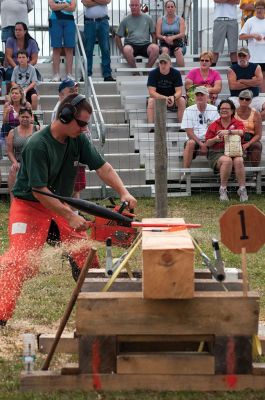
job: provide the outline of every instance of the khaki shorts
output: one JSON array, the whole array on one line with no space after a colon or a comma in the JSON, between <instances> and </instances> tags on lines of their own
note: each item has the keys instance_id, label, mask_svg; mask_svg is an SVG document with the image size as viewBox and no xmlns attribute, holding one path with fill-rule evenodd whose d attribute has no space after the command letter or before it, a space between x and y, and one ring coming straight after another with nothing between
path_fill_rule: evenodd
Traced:
<instances>
[{"instance_id":1,"label":"khaki shorts","mask_svg":"<svg viewBox=\"0 0 265 400\"><path fill-rule=\"evenodd\" d=\"M228 45L228 53L237 52L238 46L238 24L237 20L220 20L216 19L214 22L213 31L213 53L223 53L225 39L227 39Z\"/></svg>"},{"instance_id":2,"label":"khaki shorts","mask_svg":"<svg viewBox=\"0 0 265 400\"><path fill-rule=\"evenodd\" d=\"M209 150L207 156L210 168L212 168L216 174L217 172L218 174L217 163L220 157L224 155L224 151L217 151Z\"/></svg>"}]
</instances>

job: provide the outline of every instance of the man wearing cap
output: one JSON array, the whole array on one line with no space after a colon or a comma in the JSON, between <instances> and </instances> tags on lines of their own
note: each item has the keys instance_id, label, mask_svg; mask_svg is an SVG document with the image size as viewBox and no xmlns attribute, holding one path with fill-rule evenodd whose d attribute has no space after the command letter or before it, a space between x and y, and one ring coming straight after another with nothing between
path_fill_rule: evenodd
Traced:
<instances>
[{"instance_id":1,"label":"man wearing cap","mask_svg":"<svg viewBox=\"0 0 265 400\"><path fill-rule=\"evenodd\" d=\"M181 122L185 108L185 100L182 96L182 88L183 84L180 72L176 69L172 67L171 62L171 57L167 54L164 53L159 56L159 63L158 67L150 71L148 78L147 85L150 96L148 100L147 111L147 117L148 123L154 123L154 100L159 99L166 99L167 107L172 111L177 111L178 121ZM152 128L151 131L155 131Z\"/></svg>"},{"instance_id":2,"label":"man wearing cap","mask_svg":"<svg viewBox=\"0 0 265 400\"><path fill-rule=\"evenodd\" d=\"M102 74L105 81L109 81L111 82L116 80L112 76L110 53L109 32L109 24L108 9L107 5L112 1L110 0L81 0L84 6L84 44L87 60L87 72L88 76L92 76L93 60L93 56L94 46L97 39L101 52L101 58Z\"/></svg>"},{"instance_id":3,"label":"man wearing cap","mask_svg":"<svg viewBox=\"0 0 265 400\"><path fill-rule=\"evenodd\" d=\"M140 56L148 58L148 62L146 66L149 68L153 66L159 54L159 48L156 43L155 28L154 22L150 16L141 12L141 7L140 0L130 0L129 6L132 12L122 20L120 24L115 38L117 46L127 61L130 67L136 68L136 62L135 57ZM121 40L124 36L124 46ZM152 38L152 44L150 41L150 35Z\"/></svg>"},{"instance_id":4,"label":"man wearing cap","mask_svg":"<svg viewBox=\"0 0 265 400\"><path fill-rule=\"evenodd\" d=\"M195 104L185 109L181 125L181 128L186 130L187 140L184 145L183 162L183 168L189 168L193 159L195 159L197 155L202 155L206 156L208 149L205 144L205 135L209 124L218 119L219 115L217 111L217 107L208 103L209 98L209 94L208 89L204 86L197 86L194 91L195 97Z\"/></svg>"},{"instance_id":5,"label":"man wearing cap","mask_svg":"<svg viewBox=\"0 0 265 400\"><path fill-rule=\"evenodd\" d=\"M69 94L78 93L78 83L71 79L66 79L68 80L63 80L60 84L58 89L59 93L59 99L53 110L51 120L52 123L56 118L56 116L59 105L63 99L69 95Z\"/></svg>"},{"instance_id":6,"label":"man wearing cap","mask_svg":"<svg viewBox=\"0 0 265 400\"><path fill-rule=\"evenodd\" d=\"M249 50L246 48L241 48L238 52L238 63L231 66L228 70L228 82L231 95L230 99L231 99L237 108L239 105L238 97L240 92L243 90L248 89L253 93L253 98L251 104L251 106L261 113L262 120L265 120L265 97L259 97L260 90L259 87L261 86L263 79L262 71L260 65L258 65L249 61L250 57Z\"/></svg>"}]
</instances>

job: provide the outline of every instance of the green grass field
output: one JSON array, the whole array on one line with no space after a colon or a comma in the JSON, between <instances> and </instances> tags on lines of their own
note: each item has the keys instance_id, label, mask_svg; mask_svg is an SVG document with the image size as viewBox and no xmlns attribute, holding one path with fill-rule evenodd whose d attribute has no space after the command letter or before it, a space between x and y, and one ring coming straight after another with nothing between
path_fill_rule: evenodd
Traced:
<instances>
[{"instance_id":1,"label":"green grass field","mask_svg":"<svg viewBox=\"0 0 265 400\"><path fill-rule=\"evenodd\" d=\"M219 393L175 393L171 392L155 393L148 392L118 393L54 393L50 394L24 393L19 392L19 379L20 373L23 368L22 359L22 334L29 332L37 334L55 332L73 289L74 285L68 263L62 262L60 250L48 247L43 250L40 272L37 276L25 284L14 315L12 319L5 328L0 331L0 400L22 400L26 399L37 400L64 400L68 399L85 400L95 399L142 400L172 400L211 400L215 399L230 400L265 400L265 392ZM212 237L220 238L219 225L219 217L226 209L228 205L219 202L216 194L203 195L199 194L186 198L169 198L168 217L183 217L187 223L202 223L201 229L191 231L192 235L197 239L205 253L212 257L211 242ZM260 319L265 321L265 270L264 265L265 253L264 246L259 252L248 256L248 270L251 288L256 290L261 296L261 308ZM2 254L7 246L7 238L6 233L8 217L8 203L0 202L0 251ZM136 212L138 219L155 216L154 205L154 199L139 200ZM232 267L240 267L241 261L240 256L233 254L221 245L222 254L227 266ZM69 360L69 356L61 355L56 355L51 364L51 369L58 369ZM255 204L261 211L265 212L265 197L250 194L251 204ZM102 266L104 268L105 246L99 245L99 254ZM74 331L74 312L67 326L67 331ZM35 367L39 369L44 359L44 355L38 354ZM136 254L130 265L140 266L140 254ZM202 267L200 256L196 253L196 267ZM113 250L115 256L120 254L124 251L118 248ZM235 201L231 201L229 205L238 204L234 195Z\"/></svg>"}]
</instances>

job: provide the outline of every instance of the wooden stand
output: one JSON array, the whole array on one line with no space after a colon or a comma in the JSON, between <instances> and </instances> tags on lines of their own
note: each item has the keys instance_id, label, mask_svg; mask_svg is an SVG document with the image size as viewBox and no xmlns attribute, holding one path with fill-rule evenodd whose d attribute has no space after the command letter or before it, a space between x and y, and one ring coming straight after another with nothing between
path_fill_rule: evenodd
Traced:
<instances>
[{"instance_id":1,"label":"wooden stand","mask_svg":"<svg viewBox=\"0 0 265 400\"><path fill-rule=\"evenodd\" d=\"M242 295L242 282L240 278L235 282L226 282L226 287L233 291L226 292L218 282L213 281L207 271L195 271L195 290L193 299L142 299L140 272L131 282L125 272L112 287L112 292L100 292L106 282L103 272L90 271L83 288L83 292L78 297L76 315L76 333L71 347L67 337L68 349L78 352L78 364L66 366L59 372L37 371L28 375L23 373L21 379L21 390L51 391L58 390L141 390L174 391L216 391L254 389L265 389L264 367L253 367L251 345L251 338L258 333L259 306L259 296L249 291L247 297ZM49 350L50 338L39 340L43 349ZM58 349L64 348L62 339ZM132 288L129 292L128 285Z\"/></svg>"}]
</instances>

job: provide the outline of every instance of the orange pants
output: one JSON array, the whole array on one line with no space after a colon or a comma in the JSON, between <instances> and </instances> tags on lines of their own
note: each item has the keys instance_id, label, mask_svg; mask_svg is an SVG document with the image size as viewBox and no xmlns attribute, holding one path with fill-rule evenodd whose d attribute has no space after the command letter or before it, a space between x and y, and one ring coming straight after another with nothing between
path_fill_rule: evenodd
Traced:
<instances>
[{"instance_id":1,"label":"orange pants","mask_svg":"<svg viewBox=\"0 0 265 400\"><path fill-rule=\"evenodd\" d=\"M46 240L52 218L57 223L60 233L61 242L66 242L70 246L81 242L79 241L87 238L87 232L77 232L72 229L64 218L57 215L40 204L36 202L14 199L11 205L9 221L9 248L0 258L0 320L7 320L11 318L13 312L23 284L25 280L37 275L40 253ZM78 266L83 267L85 261L90 248L89 242L84 240L84 247L78 246L78 250L68 252L74 259Z\"/></svg>"}]
</instances>

